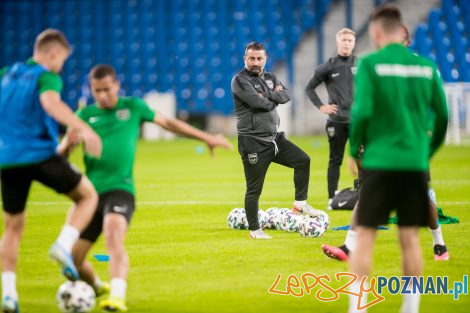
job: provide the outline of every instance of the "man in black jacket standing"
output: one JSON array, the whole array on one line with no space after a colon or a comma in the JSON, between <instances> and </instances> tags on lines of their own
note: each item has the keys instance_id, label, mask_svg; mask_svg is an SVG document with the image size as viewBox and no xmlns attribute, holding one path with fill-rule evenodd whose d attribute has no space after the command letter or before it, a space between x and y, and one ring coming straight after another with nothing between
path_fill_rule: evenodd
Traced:
<instances>
[{"instance_id":1,"label":"man in black jacket standing","mask_svg":"<svg viewBox=\"0 0 470 313\"><path fill-rule=\"evenodd\" d=\"M338 187L338 182L340 175L340 169L343 159L345 146L348 138L350 114L350 110L353 98L352 84L356 58L352 53L355 45L355 32L347 28L343 28L336 34L336 42L338 55L334 58L330 58L327 62L318 66L315 72L309 80L305 88L306 94L313 103L321 112L329 115L326 126L330 149L328 172L328 194L329 198L328 209L330 209L331 201ZM329 97L328 104L324 104L315 91L315 88L324 81Z\"/></svg>"},{"instance_id":2,"label":"man in black jacket standing","mask_svg":"<svg viewBox=\"0 0 470 313\"><path fill-rule=\"evenodd\" d=\"M267 171L270 164L274 162L294 169L295 199L293 210L297 212L305 212L311 215L318 215L322 212L314 209L306 203L310 171L310 158L304 151L285 138L284 132L278 132L280 121L276 108L280 104L287 103L290 99L289 91L284 87L274 74L265 72L264 68L267 58L266 51L262 43L252 42L246 46L244 58L245 68L234 76L231 83L231 87L237 121L238 147L243 163L246 181L245 207L251 238L258 239L268 239L272 238L261 230L258 219L258 204Z\"/></svg>"}]
</instances>

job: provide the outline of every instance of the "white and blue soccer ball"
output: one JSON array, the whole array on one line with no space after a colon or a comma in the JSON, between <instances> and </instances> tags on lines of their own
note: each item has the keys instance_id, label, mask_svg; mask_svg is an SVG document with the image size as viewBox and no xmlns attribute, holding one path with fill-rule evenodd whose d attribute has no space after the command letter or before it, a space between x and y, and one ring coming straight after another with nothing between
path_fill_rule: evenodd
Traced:
<instances>
[{"instance_id":1,"label":"white and blue soccer ball","mask_svg":"<svg viewBox=\"0 0 470 313\"><path fill-rule=\"evenodd\" d=\"M266 223L265 228L270 229L275 229L275 226L276 216L278 213L278 208L272 207L273 208L268 208L265 212L265 217Z\"/></svg>"},{"instance_id":2,"label":"white and blue soccer ball","mask_svg":"<svg viewBox=\"0 0 470 313\"><path fill-rule=\"evenodd\" d=\"M281 229L287 232L298 232L300 228L300 226L303 220L303 216L298 214L296 214L291 211L281 214L280 218L281 222Z\"/></svg>"},{"instance_id":3,"label":"white and blue soccer ball","mask_svg":"<svg viewBox=\"0 0 470 313\"><path fill-rule=\"evenodd\" d=\"M282 215L283 214L290 212L292 212L292 210L287 208L280 208L278 212L278 213Z\"/></svg>"},{"instance_id":4,"label":"white and blue soccer ball","mask_svg":"<svg viewBox=\"0 0 470 313\"><path fill-rule=\"evenodd\" d=\"M322 225L325 229L325 231L329 228L330 222L330 220L328 214L326 212L322 211L322 214L316 217L318 220Z\"/></svg>"},{"instance_id":5,"label":"white and blue soccer ball","mask_svg":"<svg viewBox=\"0 0 470 313\"><path fill-rule=\"evenodd\" d=\"M58 306L61 312L68 313L81 313L90 312L94 307L96 303L96 298L95 293L92 287L86 283L82 281L74 281L76 282L67 281L60 286L57 293L56 297Z\"/></svg>"},{"instance_id":6,"label":"white and blue soccer ball","mask_svg":"<svg viewBox=\"0 0 470 313\"><path fill-rule=\"evenodd\" d=\"M328 228L330 223L328 215L323 211L322 214L316 217L304 216L302 221L300 225L299 232L303 237L312 238L319 238L325 233Z\"/></svg>"},{"instance_id":7,"label":"white and blue soccer ball","mask_svg":"<svg viewBox=\"0 0 470 313\"><path fill-rule=\"evenodd\" d=\"M261 229L265 229L267 226L267 217L265 211L264 211L260 209L258 211L258 218L259 224Z\"/></svg>"},{"instance_id":8,"label":"white and blue soccer ball","mask_svg":"<svg viewBox=\"0 0 470 313\"><path fill-rule=\"evenodd\" d=\"M227 221L228 226L233 229L248 229L248 222L246 216L245 209L243 208L235 208L228 214Z\"/></svg>"},{"instance_id":9,"label":"white and blue soccer ball","mask_svg":"<svg viewBox=\"0 0 470 313\"><path fill-rule=\"evenodd\" d=\"M284 215L292 211L286 208L281 208L277 209L277 207L273 214L274 215L273 218L274 224L273 222L274 228L274 229L279 230L284 230L283 226L283 222L282 222Z\"/></svg>"}]
</instances>

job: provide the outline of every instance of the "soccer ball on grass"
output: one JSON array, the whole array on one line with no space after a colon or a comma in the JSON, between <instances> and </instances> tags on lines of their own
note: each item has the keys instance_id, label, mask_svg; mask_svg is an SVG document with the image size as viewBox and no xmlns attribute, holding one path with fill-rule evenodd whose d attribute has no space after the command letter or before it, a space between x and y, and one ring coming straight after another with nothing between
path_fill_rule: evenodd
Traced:
<instances>
[{"instance_id":1,"label":"soccer ball on grass","mask_svg":"<svg viewBox=\"0 0 470 313\"><path fill-rule=\"evenodd\" d=\"M96 297L93 288L86 283L82 281L74 281L76 282L67 281L60 286L57 293L57 303L60 310L65 313L83 313L90 312L94 307L96 303Z\"/></svg>"}]
</instances>

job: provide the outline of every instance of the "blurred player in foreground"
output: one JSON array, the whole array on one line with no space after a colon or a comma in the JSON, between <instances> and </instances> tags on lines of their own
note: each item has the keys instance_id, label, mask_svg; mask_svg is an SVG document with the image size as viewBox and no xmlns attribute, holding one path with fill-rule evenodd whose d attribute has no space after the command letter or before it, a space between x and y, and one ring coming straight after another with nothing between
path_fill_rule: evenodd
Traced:
<instances>
[{"instance_id":1,"label":"blurred player in foreground","mask_svg":"<svg viewBox=\"0 0 470 313\"><path fill-rule=\"evenodd\" d=\"M80 233L89 222L95 210L98 198L92 184L63 158L57 155L58 131L59 123L68 126L83 137L87 153L99 158L101 151L101 141L94 131L74 115L72 110L61 100L62 79L58 75L71 51L69 44L63 33L57 30L47 29L38 35L35 42L33 58L24 63L18 63L0 70L1 83L0 92L0 153L1 187L5 226L0 247L2 263L2 312L19 312L18 295L16 288L16 268L18 260L18 251L25 224L25 207L32 182L37 181L58 192L66 195L74 202L59 236L49 251L49 256L60 264L65 275L73 281L79 278L71 256L71 250Z\"/></svg>"},{"instance_id":2,"label":"blurred player in foreground","mask_svg":"<svg viewBox=\"0 0 470 313\"><path fill-rule=\"evenodd\" d=\"M429 168L429 160L443 142L447 126L448 114L442 82L433 63L410 52L403 44L403 31L400 11L396 7L382 6L372 13L369 28L369 34L378 51L360 59L356 80L356 89L351 121L350 138L350 154L362 168L362 183L357 211L357 233L356 248L351 257L350 271L359 277L351 286L349 290L357 294L361 287L361 279L370 273L371 261L377 226L388 223L390 211L395 209L398 217L398 230L403 260L403 276L420 276L422 272L422 258L419 240L419 226L426 226L429 218L429 202L427 194L428 187L426 174ZM405 294L401 309L402 313L419 312L420 294ZM350 295L349 312L356 312L360 309L357 297ZM435 115L432 138L428 137L429 110L433 111ZM360 147L363 143L365 148L364 152L359 160Z\"/></svg>"},{"instance_id":3,"label":"blurred player in foreground","mask_svg":"<svg viewBox=\"0 0 470 313\"><path fill-rule=\"evenodd\" d=\"M444 261L448 260L450 256L446 245L443 238L442 231L439 221L437 210L437 205L436 196L434 190L429 187L428 192L430 213L429 218L428 227L432 235L433 243L434 259L437 261ZM343 261L349 261L349 254L355 249L356 241L356 223L357 203L352 213L350 230L348 230L344 243L338 247L328 245L324 243L321 247L324 253L331 258ZM409 33L407 27L403 25L402 27L403 33L403 43L407 48L410 44ZM432 129L434 120L431 117L428 124L430 129ZM430 181L430 171L428 171L428 181ZM432 136L432 131L429 130L428 136Z\"/></svg>"},{"instance_id":4,"label":"blurred player in foreground","mask_svg":"<svg viewBox=\"0 0 470 313\"><path fill-rule=\"evenodd\" d=\"M103 142L103 153L101 159L85 156L86 173L95 187L99 195L98 208L91 222L81 234L80 238L73 248L72 253L81 278L95 288L98 296L110 291L110 297L98 303L100 307L108 311L127 311L125 300L127 285L127 276L129 265L127 253L124 246L124 240L135 207L134 194L133 167L140 126L145 121L154 123L168 130L178 134L203 141L208 145L211 155L216 147L230 149L231 145L226 138L220 135L213 135L195 128L182 121L164 116L151 110L142 99L131 97L119 97L120 84L114 69L108 65L97 65L90 71L89 78L92 94L96 103L79 111L78 116L92 127L99 135ZM101 233L104 232L105 242L110 256L109 265L111 281L109 285L101 281L94 271L91 264L84 259ZM61 154L69 155L72 150L80 141L81 137L71 130L58 147Z\"/></svg>"}]
</instances>

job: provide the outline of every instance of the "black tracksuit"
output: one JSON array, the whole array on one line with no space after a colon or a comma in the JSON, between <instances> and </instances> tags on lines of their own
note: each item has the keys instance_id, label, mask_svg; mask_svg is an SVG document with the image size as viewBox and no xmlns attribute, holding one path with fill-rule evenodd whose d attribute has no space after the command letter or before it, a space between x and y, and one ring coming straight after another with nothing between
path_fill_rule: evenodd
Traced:
<instances>
[{"instance_id":1,"label":"black tracksuit","mask_svg":"<svg viewBox=\"0 0 470 313\"><path fill-rule=\"evenodd\" d=\"M356 56L343 57L339 55L329 59L326 63L319 65L305 87L306 94L316 107L320 108L324 104L314 90L320 83L324 82L326 86L329 98L328 103L338 105L338 112L329 116L326 125L326 131L328 136L330 149L328 172L328 193L330 199L334 197L335 192L338 188L338 183L340 175L340 169L343 159L345 147L348 137L350 118L350 111L353 99L353 72L355 69Z\"/></svg>"},{"instance_id":2,"label":"black tracksuit","mask_svg":"<svg viewBox=\"0 0 470 313\"><path fill-rule=\"evenodd\" d=\"M272 73L263 72L260 76L249 71L245 68L234 76L231 83L231 87L237 121L238 149L243 163L246 182L245 209L250 230L256 230L260 228L258 218L258 204L269 165L274 162L294 169L295 200L307 200L310 166L310 159L308 155L286 138L283 132L277 132L280 122L276 107L280 104L290 102L290 93ZM276 92L274 90L277 85L282 85L284 90Z\"/></svg>"}]
</instances>

